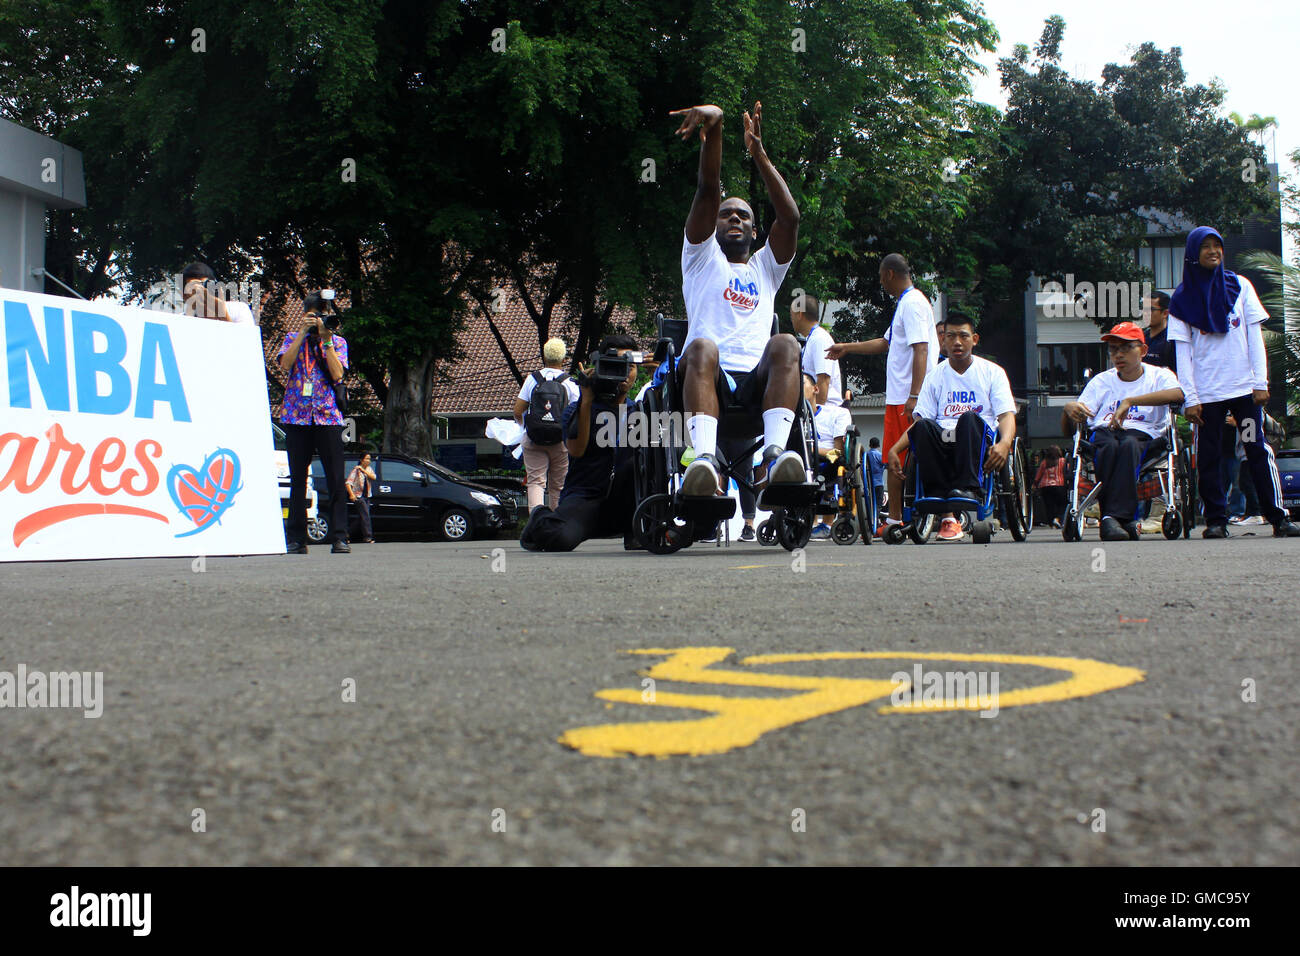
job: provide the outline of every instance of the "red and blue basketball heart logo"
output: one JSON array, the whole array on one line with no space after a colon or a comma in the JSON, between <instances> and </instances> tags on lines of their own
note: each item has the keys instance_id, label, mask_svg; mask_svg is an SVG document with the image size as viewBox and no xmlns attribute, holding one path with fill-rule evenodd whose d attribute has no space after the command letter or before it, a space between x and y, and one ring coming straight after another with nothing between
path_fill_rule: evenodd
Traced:
<instances>
[{"instance_id":1,"label":"red and blue basketball heart logo","mask_svg":"<svg viewBox=\"0 0 1300 956\"><path fill-rule=\"evenodd\" d=\"M231 449L219 448L207 457L199 469L186 464L178 464L172 467L167 476L167 488L180 513L194 523L195 529L176 535L182 537L194 535L220 522L221 515L233 505L235 496L242 487L239 481L240 465L238 456Z\"/></svg>"}]
</instances>

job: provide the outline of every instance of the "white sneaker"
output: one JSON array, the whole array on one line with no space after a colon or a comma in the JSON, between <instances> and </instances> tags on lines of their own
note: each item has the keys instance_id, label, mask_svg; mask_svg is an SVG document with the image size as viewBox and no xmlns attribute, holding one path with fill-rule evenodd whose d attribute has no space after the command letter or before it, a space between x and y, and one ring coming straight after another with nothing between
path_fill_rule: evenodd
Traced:
<instances>
[{"instance_id":1,"label":"white sneaker","mask_svg":"<svg viewBox=\"0 0 1300 956\"><path fill-rule=\"evenodd\" d=\"M1250 523L1250 519L1244 516L1230 517L1228 523L1235 526Z\"/></svg>"},{"instance_id":2,"label":"white sneaker","mask_svg":"<svg viewBox=\"0 0 1300 956\"><path fill-rule=\"evenodd\" d=\"M1239 524L1246 525L1263 525L1268 523L1263 517L1262 515L1254 515L1256 516L1246 517Z\"/></svg>"},{"instance_id":3,"label":"white sneaker","mask_svg":"<svg viewBox=\"0 0 1300 956\"><path fill-rule=\"evenodd\" d=\"M806 477L803 462L799 455L793 451L785 451L769 465L767 473L767 484L802 484Z\"/></svg>"},{"instance_id":4,"label":"white sneaker","mask_svg":"<svg viewBox=\"0 0 1300 956\"><path fill-rule=\"evenodd\" d=\"M711 460L713 455L701 455L691 462L684 474L680 491L683 496L692 497L708 497L718 495L720 491L718 471Z\"/></svg>"}]
</instances>

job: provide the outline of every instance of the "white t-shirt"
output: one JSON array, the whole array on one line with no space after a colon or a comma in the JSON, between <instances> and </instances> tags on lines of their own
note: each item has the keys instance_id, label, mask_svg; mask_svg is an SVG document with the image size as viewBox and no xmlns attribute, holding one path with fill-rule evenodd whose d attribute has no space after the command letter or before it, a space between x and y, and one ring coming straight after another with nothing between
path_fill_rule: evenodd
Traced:
<instances>
[{"instance_id":1,"label":"white t-shirt","mask_svg":"<svg viewBox=\"0 0 1300 956\"><path fill-rule=\"evenodd\" d=\"M1123 398L1151 392L1180 387L1176 377L1169 369L1142 363L1142 376L1131 382L1121 380L1116 369L1112 368L1091 378L1079 398L1079 402L1093 412L1088 422L1090 428L1108 427L1111 416ZM1169 408L1163 406L1133 406L1128 410L1124 428L1143 431L1154 438L1164 434L1169 418Z\"/></svg>"},{"instance_id":2,"label":"white t-shirt","mask_svg":"<svg viewBox=\"0 0 1300 956\"><path fill-rule=\"evenodd\" d=\"M838 406L824 404L819 406L814 416L814 423L819 450L826 451L834 447L834 443L836 439L844 436L852 423L852 416L848 409Z\"/></svg>"},{"instance_id":3,"label":"white t-shirt","mask_svg":"<svg viewBox=\"0 0 1300 956\"><path fill-rule=\"evenodd\" d=\"M718 347L723 370L748 373L756 367L771 336L775 294L788 271L790 263L778 264L767 242L745 263L732 263L727 259L715 237L711 235L703 242L693 245L684 236L682 256L683 292L689 325L684 347L696 339L711 339Z\"/></svg>"},{"instance_id":4,"label":"white t-shirt","mask_svg":"<svg viewBox=\"0 0 1300 956\"><path fill-rule=\"evenodd\" d=\"M825 353L835 343L830 334L822 325L817 325L808 334L803 352L802 370L812 375L815 382L822 373L830 376L827 405L842 406L842 395L840 365L838 361L827 359Z\"/></svg>"},{"instance_id":5,"label":"white t-shirt","mask_svg":"<svg viewBox=\"0 0 1300 956\"><path fill-rule=\"evenodd\" d=\"M518 399L526 403L530 402L536 382L531 373L525 379L518 395ZM572 403L579 401L581 394L578 386L571 377L563 383ZM545 379L552 380L565 373L563 369L556 369L548 367L543 367L538 370Z\"/></svg>"},{"instance_id":6,"label":"white t-shirt","mask_svg":"<svg viewBox=\"0 0 1300 956\"><path fill-rule=\"evenodd\" d=\"M954 428L957 420L966 411L975 411L990 428L997 431L997 417L1007 412L1015 413L1015 403L1006 373L1002 367L978 356L972 356L971 364L962 375L952 368L946 359L929 372L924 380L914 412L914 418L934 420L943 428Z\"/></svg>"},{"instance_id":7,"label":"white t-shirt","mask_svg":"<svg viewBox=\"0 0 1300 956\"><path fill-rule=\"evenodd\" d=\"M939 345L932 307L926 295L913 285L900 296L891 324L884 337L889 343L887 365L886 405L902 405L907 402L911 393L912 380L913 344L928 343L927 375L935 368L939 360Z\"/></svg>"},{"instance_id":8,"label":"white t-shirt","mask_svg":"<svg viewBox=\"0 0 1300 956\"><path fill-rule=\"evenodd\" d=\"M1222 335L1207 333L1191 326L1171 311L1168 323L1168 341L1189 343L1193 366L1190 383L1185 369L1179 368L1179 375L1188 405L1231 399L1251 393L1253 389L1266 387L1266 383L1257 382L1250 358L1248 336L1253 333L1249 327L1262 323L1269 317L1249 280L1239 274L1240 293L1229 316L1229 329Z\"/></svg>"}]
</instances>

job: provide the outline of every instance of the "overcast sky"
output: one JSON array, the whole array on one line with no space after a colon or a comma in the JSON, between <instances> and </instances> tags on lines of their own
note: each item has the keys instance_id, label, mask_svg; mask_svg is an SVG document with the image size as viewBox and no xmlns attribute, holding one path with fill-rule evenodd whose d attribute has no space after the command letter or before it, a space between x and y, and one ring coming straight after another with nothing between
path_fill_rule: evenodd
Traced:
<instances>
[{"instance_id":1,"label":"overcast sky","mask_svg":"<svg viewBox=\"0 0 1300 956\"><path fill-rule=\"evenodd\" d=\"M1017 42L1034 47L1047 17L1058 13L1066 22L1060 65L1075 77L1100 82L1102 67L1111 62L1128 63L1131 49L1148 40L1164 51L1178 45L1189 83L1206 83L1217 76L1227 88L1224 109L1248 117L1253 113L1275 117L1279 126L1264 141L1269 160L1280 163L1282 175L1296 175L1286 156L1300 145L1300 97L1293 78L1300 52L1300 3L1295 0L1238 0L1234 2L1195 0L1150 3L1128 0L983 0L987 17L995 24L1001 37L996 52L980 59L990 71L975 81L975 98L1006 107L995 64L1000 57L1009 55ZM1294 243L1287 242L1286 257L1290 262L1295 253Z\"/></svg>"}]
</instances>

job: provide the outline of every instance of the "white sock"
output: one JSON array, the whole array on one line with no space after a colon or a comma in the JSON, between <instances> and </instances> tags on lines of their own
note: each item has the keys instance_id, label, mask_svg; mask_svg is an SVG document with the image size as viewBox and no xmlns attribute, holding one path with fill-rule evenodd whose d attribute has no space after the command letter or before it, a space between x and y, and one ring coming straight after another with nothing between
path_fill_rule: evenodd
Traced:
<instances>
[{"instance_id":1,"label":"white sock","mask_svg":"<svg viewBox=\"0 0 1300 956\"><path fill-rule=\"evenodd\" d=\"M901 524L901 519L897 519L890 517L886 517L884 522L888 525Z\"/></svg>"},{"instance_id":2,"label":"white sock","mask_svg":"<svg viewBox=\"0 0 1300 956\"><path fill-rule=\"evenodd\" d=\"M687 427L691 444L695 451L697 457L707 454L712 455L716 454L717 444L717 431L718 419L712 416L697 414L687 419Z\"/></svg>"},{"instance_id":3,"label":"white sock","mask_svg":"<svg viewBox=\"0 0 1300 956\"><path fill-rule=\"evenodd\" d=\"M763 410L765 448L774 444L785 450L795 416L793 410L782 407Z\"/></svg>"}]
</instances>

